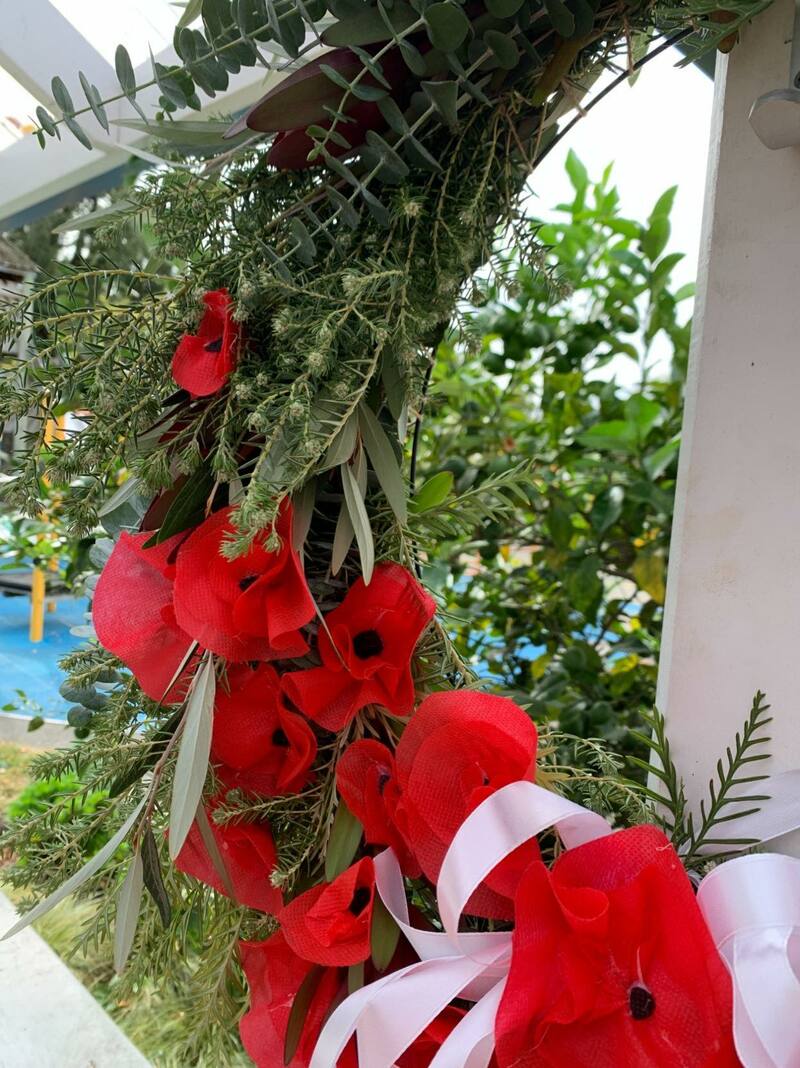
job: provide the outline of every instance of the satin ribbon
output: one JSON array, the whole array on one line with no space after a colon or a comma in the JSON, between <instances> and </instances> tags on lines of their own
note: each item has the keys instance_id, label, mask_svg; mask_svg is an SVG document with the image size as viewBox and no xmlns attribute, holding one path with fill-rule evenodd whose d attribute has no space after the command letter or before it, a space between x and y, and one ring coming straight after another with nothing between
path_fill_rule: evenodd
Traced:
<instances>
[{"instance_id":1,"label":"satin ribbon","mask_svg":"<svg viewBox=\"0 0 800 1068\"><path fill-rule=\"evenodd\" d=\"M455 997L475 1002L439 1049L428 1068L487 1068L494 1049L494 1023L507 977L511 952L511 936L509 932L460 933L460 918L472 894L497 865L523 843L554 826L568 849L611 833L611 826L600 816L528 781L508 784L485 800L461 825L445 857L436 889L443 932L419 930L410 924L403 877L395 854L389 849L375 858L377 890L388 910L421 960L378 980L349 996L333 1013L321 1031L309 1068L333 1068L353 1035L357 1036L359 1068L395 1068L397 1059ZM733 976L735 1045L745 1068L800 1068L800 861L774 854L739 857L717 867L702 881L697 898L718 947ZM800 828L800 770L751 786L749 793L769 791L771 801L736 822L736 836L766 841Z\"/></svg>"}]
</instances>

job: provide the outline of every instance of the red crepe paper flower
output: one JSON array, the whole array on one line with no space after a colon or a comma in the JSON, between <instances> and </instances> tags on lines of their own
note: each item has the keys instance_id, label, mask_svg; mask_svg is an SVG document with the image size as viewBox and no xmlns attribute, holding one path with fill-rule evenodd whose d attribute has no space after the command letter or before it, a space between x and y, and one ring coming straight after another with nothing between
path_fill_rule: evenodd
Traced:
<instances>
[{"instance_id":1,"label":"red crepe paper flower","mask_svg":"<svg viewBox=\"0 0 800 1068\"><path fill-rule=\"evenodd\" d=\"M207 396L217 392L224 386L237 363L240 330L232 315L232 303L228 290L224 288L203 294L203 299L206 309L198 328L197 334L184 334L179 343L172 360L172 375L178 386L197 397Z\"/></svg>"},{"instance_id":2,"label":"red crepe paper flower","mask_svg":"<svg viewBox=\"0 0 800 1068\"><path fill-rule=\"evenodd\" d=\"M282 932L278 931L264 942L239 942L240 957L250 990L250 1007L239 1023L243 1046L258 1068L276 1068L283 1065L287 1031L294 999L304 982L315 983L298 1044L287 1068L307 1068L322 1026L333 1006L345 993L347 971L336 968L321 969L297 956L289 946ZM354 1039L339 1059L338 1068L358 1068Z\"/></svg>"},{"instance_id":3,"label":"red crepe paper flower","mask_svg":"<svg viewBox=\"0 0 800 1068\"><path fill-rule=\"evenodd\" d=\"M318 644L323 666L292 673L284 677L284 687L292 702L310 718L332 732L340 730L366 705L379 704L398 716L409 715L414 705L414 687L410 667L411 656L419 637L435 611L435 604L409 572L397 564L381 564L376 567L370 585L360 577L350 589L341 604L326 616L326 627L319 630Z\"/></svg>"},{"instance_id":4,"label":"red crepe paper flower","mask_svg":"<svg viewBox=\"0 0 800 1068\"><path fill-rule=\"evenodd\" d=\"M518 706L506 698L469 691L434 693L423 701L403 733L396 751L397 778L402 796L398 814L404 821L403 832L428 880L436 882L446 852L454 835L469 814L494 792L516 780L534 780L537 739L536 726ZM510 918L513 914L510 901L524 868L538 856L538 847L531 841L514 852L485 879L491 894L482 888L472 899L469 911L498 918Z\"/></svg>"},{"instance_id":5,"label":"red crepe paper flower","mask_svg":"<svg viewBox=\"0 0 800 1068\"><path fill-rule=\"evenodd\" d=\"M287 502L282 508L276 524L276 532L281 540L281 548L271 553L264 545L270 532L261 533L246 554L230 560L222 555L223 543L235 532L229 507L214 513L195 530L182 548L177 560L175 579L175 614L180 626L204 647L233 662L297 657L307 651L308 646L299 629L314 617L314 603L309 592L299 557L291 544L292 508Z\"/></svg>"},{"instance_id":6,"label":"red crepe paper flower","mask_svg":"<svg viewBox=\"0 0 800 1068\"><path fill-rule=\"evenodd\" d=\"M94 625L100 644L129 667L145 694L153 700L175 703L185 696L191 672L187 671L167 691L193 640L177 623L173 607L174 558L185 535L177 535L149 549L143 547L152 535L148 531L134 535L123 531L97 583L92 608Z\"/></svg>"},{"instance_id":7,"label":"red crepe paper flower","mask_svg":"<svg viewBox=\"0 0 800 1068\"><path fill-rule=\"evenodd\" d=\"M531 865L518 887L510 974L496 1022L497 1055L500 1068L558 1068L567 1065L590 1065L597 1068L728 1068L740 1065L732 1044L732 984L702 917L681 861L661 830L643 825L605 837L564 853L549 872L539 861Z\"/></svg>"},{"instance_id":8,"label":"red crepe paper flower","mask_svg":"<svg viewBox=\"0 0 800 1068\"><path fill-rule=\"evenodd\" d=\"M270 665L262 664L254 668L248 665L232 665L227 673L228 692L218 687L215 704L211 753L212 761L221 765L216 770L228 788L235 787L257 795L268 796L299 792L311 779L310 769L317 752L317 738L304 718L285 707L278 675Z\"/></svg>"},{"instance_id":9,"label":"red crepe paper flower","mask_svg":"<svg viewBox=\"0 0 800 1068\"><path fill-rule=\"evenodd\" d=\"M370 955L370 933L375 891L375 873L372 858L363 858L328 884L321 884L298 896L283 909L278 917L287 943L298 955L311 962L328 966L348 966L366 960Z\"/></svg>"},{"instance_id":10,"label":"red crepe paper flower","mask_svg":"<svg viewBox=\"0 0 800 1068\"><path fill-rule=\"evenodd\" d=\"M405 874L411 877L419 877L420 869L398 826L399 814L400 790L397 780L394 756L386 746L369 738L352 743L343 753L336 767L336 779L338 791L349 809L363 826L365 840L368 844L390 846L394 851Z\"/></svg>"},{"instance_id":11,"label":"red crepe paper flower","mask_svg":"<svg viewBox=\"0 0 800 1068\"><path fill-rule=\"evenodd\" d=\"M453 1006L449 1006L430 1023L423 1032L397 1061L397 1068L428 1068L435 1055L439 1050L446 1039L461 1020L465 1014L464 1010Z\"/></svg>"},{"instance_id":12,"label":"red crepe paper flower","mask_svg":"<svg viewBox=\"0 0 800 1068\"><path fill-rule=\"evenodd\" d=\"M237 903L273 915L278 913L283 904L282 893L271 884L270 877L276 866L277 855L271 832L266 824L239 821L221 825L213 822L211 815L214 805L213 801L208 810L210 827L225 865ZM179 870L210 886L219 893L230 896L222 876L209 855L196 821L174 863Z\"/></svg>"}]
</instances>

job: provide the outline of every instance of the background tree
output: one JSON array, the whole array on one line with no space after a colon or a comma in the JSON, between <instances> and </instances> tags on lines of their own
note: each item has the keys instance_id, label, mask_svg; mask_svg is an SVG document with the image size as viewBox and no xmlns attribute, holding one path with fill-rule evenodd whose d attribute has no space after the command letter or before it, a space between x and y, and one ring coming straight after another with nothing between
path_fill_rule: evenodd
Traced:
<instances>
[{"instance_id":1,"label":"background tree","mask_svg":"<svg viewBox=\"0 0 800 1068\"><path fill-rule=\"evenodd\" d=\"M542 271L510 254L511 285L490 290L487 303L468 317L476 342L441 345L422 431L419 465L426 478L440 473L430 489L445 488L448 471L458 494L525 463L530 465L529 491L511 516L480 522L465 539L439 544L425 577L446 596L450 625L464 659L507 688L539 718L557 721L563 730L584 737L601 736L616 746L627 747L626 730L642 707L653 707L690 325L686 313L694 287L672 285L672 272L683 256L668 249L674 188L661 195L646 223L623 217L609 167L595 183L573 153L566 166L575 195L556 209L554 222L529 222L545 248Z\"/></svg>"}]
</instances>

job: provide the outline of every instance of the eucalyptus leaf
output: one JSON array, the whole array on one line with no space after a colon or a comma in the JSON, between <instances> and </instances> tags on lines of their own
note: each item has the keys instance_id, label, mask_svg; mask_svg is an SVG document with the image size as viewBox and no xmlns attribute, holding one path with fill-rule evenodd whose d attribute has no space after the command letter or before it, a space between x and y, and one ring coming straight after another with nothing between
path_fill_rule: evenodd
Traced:
<instances>
[{"instance_id":1,"label":"eucalyptus leaf","mask_svg":"<svg viewBox=\"0 0 800 1068\"><path fill-rule=\"evenodd\" d=\"M137 89L134 69L128 52L124 45L120 44L116 47L115 58L115 67L117 78L125 96L132 102L135 98Z\"/></svg>"},{"instance_id":2,"label":"eucalyptus leaf","mask_svg":"<svg viewBox=\"0 0 800 1068\"><path fill-rule=\"evenodd\" d=\"M365 584L369 585L373 574L375 558L374 543L372 532L364 501L351 467L347 462L340 467L346 504L354 530L360 556L362 573Z\"/></svg>"},{"instance_id":3,"label":"eucalyptus leaf","mask_svg":"<svg viewBox=\"0 0 800 1068\"><path fill-rule=\"evenodd\" d=\"M395 452L383 427L373 411L365 402L359 406L359 423L364 444L371 463L382 489L400 524L404 526L407 522L407 492Z\"/></svg>"},{"instance_id":4,"label":"eucalyptus leaf","mask_svg":"<svg viewBox=\"0 0 800 1068\"><path fill-rule=\"evenodd\" d=\"M117 896L113 959L115 970L119 975L123 971L133 945L141 907L143 887L143 864L141 855L138 850L134 855Z\"/></svg>"},{"instance_id":5,"label":"eucalyptus leaf","mask_svg":"<svg viewBox=\"0 0 800 1068\"><path fill-rule=\"evenodd\" d=\"M423 14L429 38L434 47L440 49L444 52L455 52L464 41L470 31L470 21L463 9L458 4L445 0L431 5L424 10Z\"/></svg>"},{"instance_id":6,"label":"eucalyptus leaf","mask_svg":"<svg viewBox=\"0 0 800 1068\"><path fill-rule=\"evenodd\" d=\"M179 29L187 27L200 16L203 4L201 0L189 0L186 4L183 12L177 24Z\"/></svg>"},{"instance_id":7,"label":"eucalyptus leaf","mask_svg":"<svg viewBox=\"0 0 800 1068\"><path fill-rule=\"evenodd\" d=\"M34 111L42 129L51 136L56 136L58 132L54 118L50 114L43 106L39 105Z\"/></svg>"},{"instance_id":8,"label":"eucalyptus leaf","mask_svg":"<svg viewBox=\"0 0 800 1068\"><path fill-rule=\"evenodd\" d=\"M390 39L393 33L401 33L417 22L420 18L410 5L400 0L396 1L390 11L382 10L377 7L364 8L357 13L330 26L323 31L322 38L324 44L335 47L349 47L369 45Z\"/></svg>"},{"instance_id":9,"label":"eucalyptus leaf","mask_svg":"<svg viewBox=\"0 0 800 1068\"><path fill-rule=\"evenodd\" d=\"M331 882L351 865L355 856L363 834L363 827L340 797L328 843L325 858L325 880Z\"/></svg>"},{"instance_id":10,"label":"eucalyptus leaf","mask_svg":"<svg viewBox=\"0 0 800 1068\"><path fill-rule=\"evenodd\" d=\"M75 108L70 94L64 82L59 76L54 76L51 82L51 86L52 96L65 118L74 114Z\"/></svg>"},{"instance_id":11,"label":"eucalyptus leaf","mask_svg":"<svg viewBox=\"0 0 800 1068\"><path fill-rule=\"evenodd\" d=\"M186 704L183 729L175 769L170 810L169 850L171 859L175 860L185 842L195 818L196 812L201 799L208 770L211 742L213 711L216 684L214 657L208 653L195 674Z\"/></svg>"},{"instance_id":12,"label":"eucalyptus leaf","mask_svg":"<svg viewBox=\"0 0 800 1068\"><path fill-rule=\"evenodd\" d=\"M21 918L0 938L0 942L11 937L31 924L47 913L91 878L103 867L125 840L144 807L146 799L143 798L116 833L109 840L82 868Z\"/></svg>"},{"instance_id":13,"label":"eucalyptus leaf","mask_svg":"<svg viewBox=\"0 0 800 1068\"><path fill-rule=\"evenodd\" d=\"M430 101L448 125L454 128L457 124L458 99L459 91L458 83L454 81L423 81L421 86Z\"/></svg>"}]
</instances>

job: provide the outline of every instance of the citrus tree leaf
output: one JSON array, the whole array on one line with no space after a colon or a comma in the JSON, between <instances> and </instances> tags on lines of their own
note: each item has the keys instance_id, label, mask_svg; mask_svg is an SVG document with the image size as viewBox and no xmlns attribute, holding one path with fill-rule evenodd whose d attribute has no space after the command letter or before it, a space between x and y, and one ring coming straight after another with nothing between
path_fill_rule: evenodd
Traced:
<instances>
[{"instance_id":1,"label":"citrus tree leaf","mask_svg":"<svg viewBox=\"0 0 800 1068\"><path fill-rule=\"evenodd\" d=\"M411 506L415 512L423 512L441 505L449 495L453 487L454 481L454 474L449 471L443 471L436 474L426 481L412 499Z\"/></svg>"}]
</instances>

